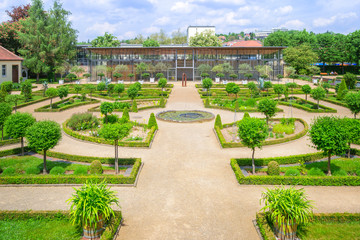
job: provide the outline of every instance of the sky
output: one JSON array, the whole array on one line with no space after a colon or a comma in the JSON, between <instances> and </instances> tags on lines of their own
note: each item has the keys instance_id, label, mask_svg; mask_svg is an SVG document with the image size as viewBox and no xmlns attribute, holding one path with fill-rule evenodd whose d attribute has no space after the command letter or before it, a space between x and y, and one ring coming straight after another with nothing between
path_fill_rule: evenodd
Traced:
<instances>
[{"instance_id":1,"label":"sky","mask_svg":"<svg viewBox=\"0 0 360 240\"><path fill-rule=\"evenodd\" d=\"M91 40L107 32L112 34L121 40L133 38L140 34L147 36L162 29L169 35L178 29L185 33L188 26L216 26L216 33L242 32L250 32L256 30L270 30L275 27L284 27L290 29L301 30L305 29L317 33L329 31L346 34L360 29L360 0L229 0L62 0L63 7L72 13L69 19L74 27L78 32L78 41L84 41ZM31 0L0 0L0 22L9 20L5 11L14 6L31 3ZM49 10L53 4L53 0L43 0L45 9Z\"/></svg>"}]
</instances>

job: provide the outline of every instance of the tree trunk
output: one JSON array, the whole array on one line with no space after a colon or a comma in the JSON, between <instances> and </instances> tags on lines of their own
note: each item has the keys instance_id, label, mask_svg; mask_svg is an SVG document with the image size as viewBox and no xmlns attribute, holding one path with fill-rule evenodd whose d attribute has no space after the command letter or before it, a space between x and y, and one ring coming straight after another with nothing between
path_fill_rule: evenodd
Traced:
<instances>
[{"instance_id":1,"label":"tree trunk","mask_svg":"<svg viewBox=\"0 0 360 240\"><path fill-rule=\"evenodd\" d=\"M251 149L253 150L252 155L252 174L255 175L255 165L254 158L255 148Z\"/></svg>"},{"instance_id":2,"label":"tree trunk","mask_svg":"<svg viewBox=\"0 0 360 240\"><path fill-rule=\"evenodd\" d=\"M349 148L348 153L348 158L352 157L351 156L350 152L351 154L351 142L348 143Z\"/></svg>"},{"instance_id":3,"label":"tree trunk","mask_svg":"<svg viewBox=\"0 0 360 240\"><path fill-rule=\"evenodd\" d=\"M306 95L306 102L307 100L307 93Z\"/></svg>"},{"instance_id":4,"label":"tree trunk","mask_svg":"<svg viewBox=\"0 0 360 240\"><path fill-rule=\"evenodd\" d=\"M118 162L118 140L115 140L115 174L117 175L119 173Z\"/></svg>"},{"instance_id":5,"label":"tree trunk","mask_svg":"<svg viewBox=\"0 0 360 240\"><path fill-rule=\"evenodd\" d=\"M21 137L21 156L24 156L24 144L23 137Z\"/></svg>"},{"instance_id":6,"label":"tree trunk","mask_svg":"<svg viewBox=\"0 0 360 240\"><path fill-rule=\"evenodd\" d=\"M329 153L328 156L328 174L326 175L331 176L331 164L330 166L331 158L331 153Z\"/></svg>"},{"instance_id":7,"label":"tree trunk","mask_svg":"<svg viewBox=\"0 0 360 240\"><path fill-rule=\"evenodd\" d=\"M46 163L46 150L43 150L44 154L43 152L44 156L43 154L43 162L44 160L43 165L43 174L47 174Z\"/></svg>"},{"instance_id":8,"label":"tree trunk","mask_svg":"<svg viewBox=\"0 0 360 240\"><path fill-rule=\"evenodd\" d=\"M15 102L14 110L16 114L17 108L17 102Z\"/></svg>"},{"instance_id":9,"label":"tree trunk","mask_svg":"<svg viewBox=\"0 0 360 240\"><path fill-rule=\"evenodd\" d=\"M354 119L356 119L356 113L354 113Z\"/></svg>"},{"instance_id":10,"label":"tree trunk","mask_svg":"<svg viewBox=\"0 0 360 240\"><path fill-rule=\"evenodd\" d=\"M36 75L37 83L39 80L39 73L37 73Z\"/></svg>"},{"instance_id":11,"label":"tree trunk","mask_svg":"<svg viewBox=\"0 0 360 240\"><path fill-rule=\"evenodd\" d=\"M52 109L52 97L50 100L50 109Z\"/></svg>"},{"instance_id":12,"label":"tree trunk","mask_svg":"<svg viewBox=\"0 0 360 240\"><path fill-rule=\"evenodd\" d=\"M319 100L317 100L317 109L319 109Z\"/></svg>"},{"instance_id":13,"label":"tree trunk","mask_svg":"<svg viewBox=\"0 0 360 240\"><path fill-rule=\"evenodd\" d=\"M269 125L268 122L269 118L267 116L266 118L266 124Z\"/></svg>"},{"instance_id":14,"label":"tree trunk","mask_svg":"<svg viewBox=\"0 0 360 240\"><path fill-rule=\"evenodd\" d=\"M278 93L278 103L280 100L280 95Z\"/></svg>"}]
</instances>

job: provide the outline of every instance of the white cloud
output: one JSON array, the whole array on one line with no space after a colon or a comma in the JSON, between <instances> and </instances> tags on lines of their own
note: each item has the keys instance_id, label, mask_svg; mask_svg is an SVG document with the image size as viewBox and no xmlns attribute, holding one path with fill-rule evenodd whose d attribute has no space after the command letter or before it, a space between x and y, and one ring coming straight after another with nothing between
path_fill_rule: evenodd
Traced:
<instances>
[{"instance_id":1,"label":"white cloud","mask_svg":"<svg viewBox=\"0 0 360 240\"><path fill-rule=\"evenodd\" d=\"M293 11L293 7L289 5L287 6L281 7L275 10L275 13L283 15L291 13Z\"/></svg>"},{"instance_id":2,"label":"white cloud","mask_svg":"<svg viewBox=\"0 0 360 240\"><path fill-rule=\"evenodd\" d=\"M136 37L137 35L137 33L133 31L127 31L129 32L125 32L124 34L118 36L117 38L121 40L126 39L124 40L128 39L131 39Z\"/></svg>"},{"instance_id":3,"label":"white cloud","mask_svg":"<svg viewBox=\"0 0 360 240\"><path fill-rule=\"evenodd\" d=\"M284 24L279 27L285 27L291 29L301 29L305 28L305 23L299 20L291 20L284 23Z\"/></svg>"},{"instance_id":4,"label":"white cloud","mask_svg":"<svg viewBox=\"0 0 360 240\"><path fill-rule=\"evenodd\" d=\"M160 25L164 25L168 24L171 20L169 17L165 16L160 18L159 18L155 20L154 24Z\"/></svg>"},{"instance_id":5,"label":"white cloud","mask_svg":"<svg viewBox=\"0 0 360 240\"><path fill-rule=\"evenodd\" d=\"M86 29L85 31L89 33L93 33L95 34L102 35L106 32L113 34L117 28L117 24L111 24L107 22L101 23L96 22L96 23L91 26L87 28Z\"/></svg>"},{"instance_id":6,"label":"white cloud","mask_svg":"<svg viewBox=\"0 0 360 240\"><path fill-rule=\"evenodd\" d=\"M188 13L192 12L195 6L195 5L188 2L176 2L171 8L170 10L176 12L184 13Z\"/></svg>"},{"instance_id":7,"label":"white cloud","mask_svg":"<svg viewBox=\"0 0 360 240\"><path fill-rule=\"evenodd\" d=\"M329 18L317 18L313 20L313 25L316 27L324 27L332 24L336 22L337 21L344 20L350 18L357 18L357 14L353 12L349 12L351 13L342 14L338 14Z\"/></svg>"},{"instance_id":8,"label":"white cloud","mask_svg":"<svg viewBox=\"0 0 360 240\"><path fill-rule=\"evenodd\" d=\"M152 26L151 27L145 28L144 27L143 32L147 33L148 34L155 33L160 31L160 28Z\"/></svg>"}]
</instances>

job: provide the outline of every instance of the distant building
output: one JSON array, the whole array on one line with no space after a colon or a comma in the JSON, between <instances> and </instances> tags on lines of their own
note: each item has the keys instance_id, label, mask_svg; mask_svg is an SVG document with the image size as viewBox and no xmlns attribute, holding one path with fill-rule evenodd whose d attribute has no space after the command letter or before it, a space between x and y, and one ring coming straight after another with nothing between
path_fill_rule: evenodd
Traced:
<instances>
[{"instance_id":1,"label":"distant building","mask_svg":"<svg viewBox=\"0 0 360 240\"><path fill-rule=\"evenodd\" d=\"M10 81L14 83L19 83L19 80L21 76L23 58L22 58L18 56L1 46L0 47L0 64L1 68L0 83L7 81Z\"/></svg>"},{"instance_id":2,"label":"distant building","mask_svg":"<svg viewBox=\"0 0 360 240\"><path fill-rule=\"evenodd\" d=\"M259 40L260 39L264 39L270 35L272 33L279 31L288 31L288 29L283 27L281 28L273 28L270 30L255 30L254 35L255 33L255 38Z\"/></svg>"},{"instance_id":3,"label":"distant building","mask_svg":"<svg viewBox=\"0 0 360 240\"><path fill-rule=\"evenodd\" d=\"M236 40L234 41L233 41L225 43L224 44L223 46L232 47L261 47L263 46L262 42L255 40L246 40L248 41L242 40Z\"/></svg>"},{"instance_id":4,"label":"distant building","mask_svg":"<svg viewBox=\"0 0 360 240\"><path fill-rule=\"evenodd\" d=\"M190 38L196 35L197 34L201 33L205 31L211 31L215 36L215 26L189 26L187 30L187 42L189 45Z\"/></svg>"},{"instance_id":5,"label":"distant building","mask_svg":"<svg viewBox=\"0 0 360 240\"><path fill-rule=\"evenodd\" d=\"M226 37L224 36L220 36L218 37L220 41L224 42L226 39Z\"/></svg>"}]
</instances>

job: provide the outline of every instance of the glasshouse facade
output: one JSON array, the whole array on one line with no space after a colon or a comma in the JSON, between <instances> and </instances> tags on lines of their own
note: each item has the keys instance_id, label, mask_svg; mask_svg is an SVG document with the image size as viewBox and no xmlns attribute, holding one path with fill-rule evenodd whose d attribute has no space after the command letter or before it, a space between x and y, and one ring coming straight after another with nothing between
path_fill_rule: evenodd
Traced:
<instances>
[{"instance_id":1,"label":"glasshouse facade","mask_svg":"<svg viewBox=\"0 0 360 240\"><path fill-rule=\"evenodd\" d=\"M245 72L251 73L256 80L261 74L256 70L258 65L268 65L266 74L271 79L275 79L278 74L283 74L283 68L282 51L285 47L188 47L184 46L180 47L173 47L128 47L106 48L99 48L87 47L78 49L78 64L86 65L93 81L98 80L100 72L104 73L110 79L117 67L122 64L121 69L121 80L143 79L143 73L149 73L150 77L155 77L156 73L162 73L170 80L181 80L185 72L188 80L201 80L201 73L207 72L213 79L218 72L203 69L212 69L214 66L226 63L227 67L223 72L225 79L229 79L231 74L234 79L245 79ZM147 64L145 70L138 65L141 63ZM247 70L243 69L244 65L247 65ZM233 77L235 73L238 77Z\"/></svg>"}]
</instances>

